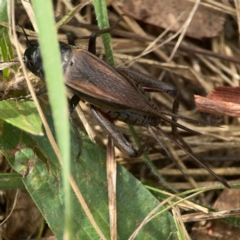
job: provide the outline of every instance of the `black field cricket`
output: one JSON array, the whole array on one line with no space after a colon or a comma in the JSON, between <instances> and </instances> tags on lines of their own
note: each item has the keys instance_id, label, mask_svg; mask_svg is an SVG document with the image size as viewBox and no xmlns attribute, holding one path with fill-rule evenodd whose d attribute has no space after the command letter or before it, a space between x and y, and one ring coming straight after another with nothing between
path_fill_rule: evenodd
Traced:
<instances>
[{"instance_id":1,"label":"black field cricket","mask_svg":"<svg viewBox=\"0 0 240 240\"><path fill-rule=\"evenodd\" d=\"M65 85L75 94L70 101L70 111L71 113L80 100L88 102L93 116L97 119L99 124L113 140L116 146L123 152L131 157L139 157L147 148L145 144L137 151L126 139L114 124L114 120L118 120L129 124L146 127L153 137L160 145L169 157L177 164L176 162L164 145L160 136L165 136L173 142L193 159L221 182L224 186L229 187L228 183L223 179L218 176L209 168L202 163L195 157L190 148L178 134L177 127L189 132L196 133L196 132L176 122L178 118L183 118L189 121L199 123L198 121L186 118L177 114L179 102L178 93L177 89L171 85L157 80L145 74L126 68L113 68L96 56L96 39L99 34L109 31L109 29L90 35L88 50L79 49L63 42L59 42L62 64L65 80ZM38 43L30 44L24 54L24 61L28 69L33 73L44 80L44 72L40 50ZM172 112L162 110L151 98L148 92L164 92L174 97ZM161 121L167 121L172 127L173 137L161 129L160 124Z\"/></svg>"}]
</instances>

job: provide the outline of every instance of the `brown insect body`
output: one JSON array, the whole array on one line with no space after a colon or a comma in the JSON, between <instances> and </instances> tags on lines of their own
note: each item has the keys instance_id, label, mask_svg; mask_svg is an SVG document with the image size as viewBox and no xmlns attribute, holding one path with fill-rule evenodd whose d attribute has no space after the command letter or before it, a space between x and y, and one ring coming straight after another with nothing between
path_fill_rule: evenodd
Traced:
<instances>
[{"instance_id":1,"label":"brown insect body","mask_svg":"<svg viewBox=\"0 0 240 240\"><path fill-rule=\"evenodd\" d=\"M196 132L176 122L176 119L180 117L175 112L171 113L160 109L158 105L151 99L149 95L144 89L148 91L153 91L164 92L176 97L178 92L172 85L157 81L149 76L124 68L115 69L110 66L91 53L85 50L73 48L67 44L60 42L60 48L65 81L66 86L71 89L77 98L77 104L81 98L90 104L90 108L94 116L102 127L114 141L117 147L131 157L135 157L139 156L139 152L133 148L133 147L118 130L112 120L118 120L135 125L146 126L151 134L159 143L171 159L174 161L174 159L164 146L161 140L154 131L157 131L172 141L226 186L230 187L224 180L219 177L210 169L203 164L194 156L186 143L179 136L175 136L179 141L173 139L158 126L161 120L167 121L172 125L172 129L177 132L176 128L178 127L190 132ZM35 44L30 46L24 53L24 60L29 70L44 79L44 71L41 64L42 63L39 46ZM176 110L176 104L172 108ZM172 116L172 120L166 116Z\"/></svg>"},{"instance_id":2,"label":"brown insect body","mask_svg":"<svg viewBox=\"0 0 240 240\"><path fill-rule=\"evenodd\" d=\"M145 125L150 123L151 116L154 119L159 119L159 114L157 111L158 107L152 100L148 94L135 82L129 78L125 78L114 69L98 58L84 50L74 50L72 57L64 75L66 80L65 83L74 93L84 100L99 108L110 115L115 119L121 120L127 123L132 123L133 125L134 120L127 119L124 121L121 114L143 118L148 117L149 122L143 123L137 123L137 119L136 120L136 125Z\"/></svg>"},{"instance_id":3,"label":"brown insect body","mask_svg":"<svg viewBox=\"0 0 240 240\"><path fill-rule=\"evenodd\" d=\"M115 69L110 66L92 54L85 50L81 49L74 49L70 58L69 63L64 72L66 86L82 99L97 107L109 115L112 119L122 121L134 125L145 126L149 124L154 126L159 124L162 119L174 124L183 129L194 132L175 122L170 119L165 117L162 113L166 114L166 111L161 111L159 107L155 103L145 89L152 91L164 91L173 96L176 92L173 86L163 82L159 82L147 75L139 73L135 71L123 68ZM166 90L166 91L163 90L162 83ZM167 113L171 116L175 114ZM139 78L140 75L143 79Z\"/></svg>"}]
</instances>

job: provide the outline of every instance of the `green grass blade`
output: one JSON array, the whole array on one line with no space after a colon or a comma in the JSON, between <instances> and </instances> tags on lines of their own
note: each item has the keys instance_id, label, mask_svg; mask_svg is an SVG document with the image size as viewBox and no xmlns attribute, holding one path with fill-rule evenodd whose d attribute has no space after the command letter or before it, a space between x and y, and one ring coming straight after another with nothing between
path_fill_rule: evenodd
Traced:
<instances>
[{"instance_id":1,"label":"green grass blade","mask_svg":"<svg viewBox=\"0 0 240 240\"><path fill-rule=\"evenodd\" d=\"M71 205L70 186L68 180L70 169L70 146L69 125L68 118L67 101L65 93L65 89L59 49L55 24L54 17L54 13L53 6L51 1L45 1L43 5L43 0L33 0L32 2L34 11L36 16L36 20L39 31L39 40L45 73L50 102L52 110L54 122L55 129L59 148L63 162L63 182L65 201L65 232L66 236L70 236L71 220Z\"/></svg>"},{"instance_id":2,"label":"green grass blade","mask_svg":"<svg viewBox=\"0 0 240 240\"><path fill-rule=\"evenodd\" d=\"M94 0L94 7L99 29L104 29L109 28L108 13L107 15L106 1L104 0ZM114 67L115 66L111 42L111 37L109 33L104 33L106 34L102 34L102 36L104 47L106 54L106 62L110 65Z\"/></svg>"}]
</instances>

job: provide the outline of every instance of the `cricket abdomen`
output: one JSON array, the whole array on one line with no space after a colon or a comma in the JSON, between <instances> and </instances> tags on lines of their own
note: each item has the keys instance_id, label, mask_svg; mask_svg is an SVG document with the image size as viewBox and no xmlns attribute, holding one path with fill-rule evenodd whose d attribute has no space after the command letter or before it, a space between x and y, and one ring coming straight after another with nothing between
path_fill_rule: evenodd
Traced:
<instances>
[{"instance_id":1,"label":"cricket abdomen","mask_svg":"<svg viewBox=\"0 0 240 240\"><path fill-rule=\"evenodd\" d=\"M127 112L119 111L111 111L101 110L104 112L108 114L113 120L117 120L130 124L138 126L146 126L149 124L153 126L155 126L159 124L160 120L158 116L156 117L149 115L143 115L139 113L126 111Z\"/></svg>"}]
</instances>

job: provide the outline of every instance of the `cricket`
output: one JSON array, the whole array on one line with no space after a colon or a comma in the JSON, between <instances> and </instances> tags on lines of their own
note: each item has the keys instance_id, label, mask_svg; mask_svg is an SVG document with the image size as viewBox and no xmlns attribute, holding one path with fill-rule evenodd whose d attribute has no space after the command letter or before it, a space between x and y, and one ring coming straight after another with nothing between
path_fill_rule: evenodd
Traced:
<instances>
[{"instance_id":1,"label":"cricket","mask_svg":"<svg viewBox=\"0 0 240 240\"><path fill-rule=\"evenodd\" d=\"M204 168L225 186L230 188L227 182L214 173L213 171L197 159L187 144L178 133L178 128L191 133L197 132L184 126L176 121L181 118L192 122L199 123L198 121L178 115L179 95L178 90L173 86L169 84L155 79L147 75L128 68L114 68L96 56L96 38L102 34L111 31L111 27L94 33L89 36L88 50L80 49L60 41L59 46L66 87L70 89L74 95L69 102L69 112L72 113L76 105L81 101L87 102L93 115L97 120L102 129L112 138L117 148L130 157L138 157L147 149L144 145L137 150L133 146L123 135L114 124L114 120L118 120L133 125L146 127L148 131L165 152L172 161L177 164L174 158L164 145L161 136L164 136L174 143L185 152L202 167ZM42 65L42 61L40 47L38 43L31 44L27 39L29 45L25 51L23 59L27 67L30 71L44 80L44 70ZM154 101L150 96L148 92L163 92L174 97L172 111L162 110ZM167 121L172 127L172 133L173 137L161 129L160 125L161 121Z\"/></svg>"}]
</instances>

